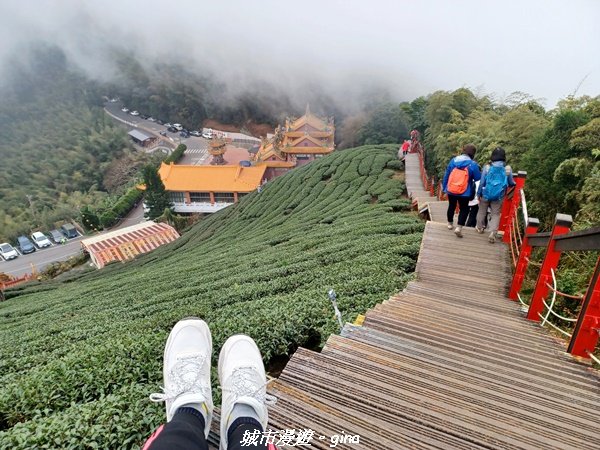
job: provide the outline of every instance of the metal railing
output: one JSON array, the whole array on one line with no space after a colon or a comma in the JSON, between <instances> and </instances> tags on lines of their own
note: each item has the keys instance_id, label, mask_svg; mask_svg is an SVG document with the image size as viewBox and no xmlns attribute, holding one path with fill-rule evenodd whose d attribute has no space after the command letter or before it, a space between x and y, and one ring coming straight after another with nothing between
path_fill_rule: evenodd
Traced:
<instances>
[{"instance_id":1,"label":"metal railing","mask_svg":"<svg viewBox=\"0 0 600 450\"><path fill-rule=\"evenodd\" d=\"M551 232L538 232L539 220L529 216L525 192L526 172L519 172L513 177L517 186L508 190L503 203L499 231L503 236L503 241L509 245L513 272L509 295L510 299L521 302L527 312L527 319L552 327L570 340L567 351L573 355L591 359L600 364L594 353L600 338L600 258L599 256L585 295L574 295L561 292L557 287L556 273L561 253L575 251L600 251L600 226L581 231L571 232L572 219L570 215L557 214ZM424 187L436 196L443 201L442 184L429 177L425 169L423 150L419 152L420 171ZM577 317L565 317L555 310L557 296L582 302ZM536 268L538 272L534 290L528 303L523 300L520 293L529 266ZM546 249L541 264L531 260L532 250L537 247ZM573 325L571 331L566 331L551 321L551 319ZM551 300L547 300L551 292Z\"/></svg>"},{"instance_id":2,"label":"metal railing","mask_svg":"<svg viewBox=\"0 0 600 450\"><path fill-rule=\"evenodd\" d=\"M519 301L526 307L527 319L540 322L542 326L548 325L570 340L567 351L573 355L591 359L600 364L594 353L599 340L600 328L600 256L598 259L591 279L584 295L575 295L562 292L557 287L557 268L562 252L579 251L600 251L600 226L586 230L571 232L572 220L571 215L557 214L552 230L548 232L538 232L539 220L528 216L527 205L523 186L519 190L519 203L507 198L502 213L508 212L509 216L505 217L504 240L510 247L514 271L508 298ZM577 317L566 317L556 312L557 296L581 302L580 310ZM530 265L538 270L537 278L533 292L528 303L523 300L520 294L527 270ZM536 248L546 248L542 263L536 263L530 259L532 250ZM574 325L567 331L554 322ZM520 225L520 219L517 211L521 208L524 233Z\"/></svg>"}]
</instances>

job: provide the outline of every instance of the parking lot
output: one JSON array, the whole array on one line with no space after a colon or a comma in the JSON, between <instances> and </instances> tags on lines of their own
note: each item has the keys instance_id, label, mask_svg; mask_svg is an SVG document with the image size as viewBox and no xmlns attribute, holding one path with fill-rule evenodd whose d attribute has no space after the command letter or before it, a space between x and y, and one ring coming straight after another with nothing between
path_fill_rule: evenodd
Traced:
<instances>
[{"instance_id":1,"label":"parking lot","mask_svg":"<svg viewBox=\"0 0 600 450\"><path fill-rule=\"evenodd\" d=\"M81 252L79 242L83 237L79 232L77 238L68 239L65 244L57 244L51 241L51 246L44 248L37 248L33 253L23 254L17 246L11 243L20 255L15 259L6 261L0 257L0 272L17 277L31 272L34 268L38 271L42 271L48 265L57 261L62 261Z\"/></svg>"}]
</instances>

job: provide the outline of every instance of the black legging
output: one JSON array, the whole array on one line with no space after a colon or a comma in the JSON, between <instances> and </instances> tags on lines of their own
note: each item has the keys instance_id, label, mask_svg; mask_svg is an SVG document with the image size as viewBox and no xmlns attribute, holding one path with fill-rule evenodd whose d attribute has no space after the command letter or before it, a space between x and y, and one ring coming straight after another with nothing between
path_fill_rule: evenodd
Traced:
<instances>
[{"instance_id":1,"label":"black legging","mask_svg":"<svg viewBox=\"0 0 600 450\"><path fill-rule=\"evenodd\" d=\"M469 211L469 207L468 205L469 201L469 197L462 197L449 194L448 195L449 206L447 212L447 217L448 223L453 223L455 210L458 203L460 209L458 217L458 226L464 226L466 222Z\"/></svg>"},{"instance_id":2,"label":"black legging","mask_svg":"<svg viewBox=\"0 0 600 450\"><path fill-rule=\"evenodd\" d=\"M479 207L477 203L476 205L470 206L469 207L469 212L466 224L467 227L475 227L476 225L476 220L478 212Z\"/></svg>"},{"instance_id":3,"label":"black legging","mask_svg":"<svg viewBox=\"0 0 600 450\"><path fill-rule=\"evenodd\" d=\"M177 410L171 421L165 424L158 433L150 438L151 443L144 446L144 449L151 450L208 450L208 445L204 433L205 421L201 413L191 408L184 407ZM228 450L248 450L248 445L242 446L245 431L251 434L260 433L262 436L262 427L254 418L239 418L233 422L229 428L228 435ZM266 449L267 445L263 441L262 445L252 446L249 448ZM257 442L261 441L260 437Z\"/></svg>"}]
</instances>

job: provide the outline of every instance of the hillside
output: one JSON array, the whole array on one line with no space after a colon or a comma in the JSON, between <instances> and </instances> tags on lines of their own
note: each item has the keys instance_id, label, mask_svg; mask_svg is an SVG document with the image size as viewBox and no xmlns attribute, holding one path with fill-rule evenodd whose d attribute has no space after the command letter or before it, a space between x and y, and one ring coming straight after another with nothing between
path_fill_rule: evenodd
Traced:
<instances>
[{"instance_id":1,"label":"hillside","mask_svg":"<svg viewBox=\"0 0 600 450\"><path fill-rule=\"evenodd\" d=\"M344 319L350 320L403 287L412 275L424 224L412 213L405 213L410 203L401 197L405 188L395 169L395 145L380 145L340 151L270 182L261 193L248 194L240 203L202 221L176 242L127 264L117 264L64 281L31 286L9 294L9 301L0 304L0 430L0 448L81 448L83 442L91 448L137 448L154 427L163 421L164 407L150 403L146 396L160 388L162 353L167 334L177 319L192 315L205 319L212 328L214 348L213 362L227 336L238 332L248 333L258 342L267 363L301 345L323 342L337 327L326 293L329 288L336 289Z\"/></svg>"},{"instance_id":2,"label":"hillside","mask_svg":"<svg viewBox=\"0 0 600 450\"><path fill-rule=\"evenodd\" d=\"M3 171L0 181L0 243L13 238L20 234L28 234L37 227L47 230L53 228L55 222L78 218L82 206L91 204L98 205L107 195L104 186L104 174L110 162L127 152L128 144L124 130L114 125L100 107L100 89L71 67L60 52L50 49L39 49L31 53L31 65L14 63L10 79L0 92L0 159Z\"/></svg>"}]
</instances>

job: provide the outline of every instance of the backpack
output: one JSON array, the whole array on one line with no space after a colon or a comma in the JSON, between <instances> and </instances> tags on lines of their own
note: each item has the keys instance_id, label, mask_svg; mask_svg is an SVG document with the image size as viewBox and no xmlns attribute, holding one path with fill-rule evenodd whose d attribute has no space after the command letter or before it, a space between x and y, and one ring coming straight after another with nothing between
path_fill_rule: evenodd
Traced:
<instances>
[{"instance_id":1,"label":"backpack","mask_svg":"<svg viewBox=\"0 0 600 450\"><path fill-rule=\"evenodd\" d=\"M501 199L504 195L508 182L505 167L501 166L491 166L485 177L485 185L483 189L483 196L486 201L496 201Z\"/></svg>"},{"instance_id":2,"label":"backpack","mask_svg":"<svg viewBox=\"0 0 600 450\"><path fill-rule=\"evenodd\" d=\"M469 165L464 168L455 167L451 172L448 179L447 186L447 191L449 194L458 195L465 193L469 185Z\"/></svg>"}]
</instances>

